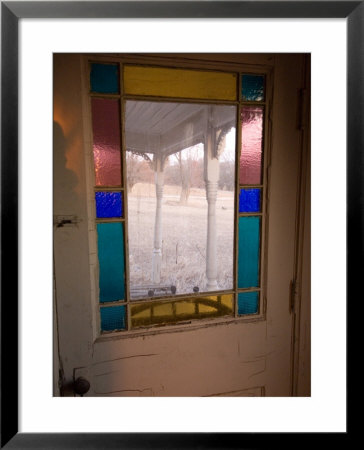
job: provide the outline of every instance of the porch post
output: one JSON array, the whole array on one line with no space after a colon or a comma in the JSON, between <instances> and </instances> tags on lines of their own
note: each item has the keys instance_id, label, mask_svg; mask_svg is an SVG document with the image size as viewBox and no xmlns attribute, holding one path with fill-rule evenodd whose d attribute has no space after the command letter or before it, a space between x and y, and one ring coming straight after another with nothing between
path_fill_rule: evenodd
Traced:
<instances>
[{"instance_id":1,"label":"porch post","mask_svg":"<svg viewBox=\"0 0 364 450\"><path fill-rule=\"evenodd\" d=\"M207 229L206 267L207 286L207 290L215 290L218 288L217 281L217 244L216 239L217 235L216 226L216 204L219 175L219 163L217 155L215 155L214 146L215 146L213 129L209 124L208 128L205 151L205 174L206 196L208 206Z\"/></svg>"},{"instance_id":2,"label":"porch post","mask_svg":"<svg viewBox=\"0 0 364 450\"><path fill-rule=\"evenodd\" d=\"M152 283L156 284L160 283L161 268L162 252L162 205L164 182L163 162L161 157L156 157L154 167L155 172L154 174L155 178L156 196L156 211L155 215L154 238L154 246L152 258Z\"/></svg>"}]
</instances>

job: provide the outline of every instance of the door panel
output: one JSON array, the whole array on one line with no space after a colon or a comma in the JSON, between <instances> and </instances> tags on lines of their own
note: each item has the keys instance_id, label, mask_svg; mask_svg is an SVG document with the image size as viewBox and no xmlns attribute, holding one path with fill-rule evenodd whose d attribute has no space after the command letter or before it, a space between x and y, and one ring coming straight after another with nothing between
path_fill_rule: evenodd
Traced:
<instances>
[{"instance_id":1,"label":"door panel","mask_svg":"<svg viewBox=\"0 0 364 450\"><path fill-rule=\"evenodd\" d=\"M68 215L78 217L74 225L55 227L54 240L55 277L56 281L60 363L66 383L80 376L87 378L91 386L87 396L285 396L291 395L292 339L292 316L289 308L291 280L294 272L297 200L301 145L300 132L297 126L298 94L302 82L303 56L286 54L268 58L274 72L273 99L269 113L269 126L265 137L271 148L266 148L268 171L268 207L266 240L262 243L266 248L267 257L265 261L266 290L263 302L265 314L264 319L226 322L222 319L183 327L169 327L164 330L153 329L148 333L142 331L134 337L107 336L97 337L97 305L92 301L96 275L93 271L96 252L88 233L94 226L88 207L93 198L86 180L90 157L90 134L85 117L82 77L82 55L54 55L55 117L55 150L59 156L55 161L54 174L55 216ZM267 64L267 56L262 55L262 64ZM254 59L255 68L259 59L258 54ZM245 63L244 55L240 55L240 62ZM74 86L70 93L68 86Z\"/></svg>"},{"instance_id":2,"label":"door panel","mask_svg":"<svg viewBox=\"0 0 364 450\"><path fill-rule=\"evenodd\" d=\"M123 390L130 392L138 392L138 395L169 396L207 396L230 391L238 391L245 387L263 386L261 374L265 372L265 354L258 355L247 344L247 339L253 338L256 342L262 335L263 324L251 323L244 327L223 325L218 327L201 328L197 330L164 334L146 338L126 339L121 342L105 343L96 345L91 373L95 388L95 394L109 394L123 395ZM264 339L261 343L257 342L260 348L264 350Z\"/></svg>"}]
</instances>

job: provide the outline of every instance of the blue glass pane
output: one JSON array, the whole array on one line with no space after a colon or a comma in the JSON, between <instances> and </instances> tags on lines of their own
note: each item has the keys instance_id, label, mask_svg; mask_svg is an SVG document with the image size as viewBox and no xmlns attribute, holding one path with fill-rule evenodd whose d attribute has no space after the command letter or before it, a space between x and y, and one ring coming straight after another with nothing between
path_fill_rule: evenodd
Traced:
<instances>
[{"instance_id":1,"label":"blue glass pane","mask_svg":"<svg viewBox=\"0 0 364 450\"><path fill-rule=\"evenodd\" d=\"M90 78L91 90L92 92L107 93L119 93L119 85L118 78L119 80L118 71L118 65L103 64L99 64L95 63L91 65L91 71Z\"/></svg>"},{"instance_id":2,"label":"blue glass pane","mask_svg":"<svg viewBox=\"0 0 364 450\"><path fill-rule=\"evenodd\" d=\"M260 189L241 189L239 197L239 212L243 213L244 212L260 212L261 208L260 195Z\"/></svg>"},{"instance_id":3,"label":"blue glass pane","mask_svg":"<svg viewBox=\"0 0 364 450\"><path fill-rule=\"evenodd\" d=\"M238 287L242 288L259 287L259 265L260 243L260 217L254 217L239 217L239 234L238 257Z\"/></svg>"},{"instance_id":4,"label":"blue glass pane","mask_svg":"<svg viewBox=\"0 0 364 450\"><path fill-rule=\"evenodd\" d=\"M239 315L248 314L256 314L258 311L258 303L259 293L257 292L246 292L244 293L239 293L238 296L238 313Z\"/></svg>"},{"instance_id":5,"label":"blue glass pane","mask_svg":"<svg viewBox=\"0 0 364 450\"><path fill-rule=\"evenodd\" d=\"M101 331L110 331L124 329L126 328L126 321L125 306L116 306L112 307L108 307L100 308L101 326Z\"/></svg>"},{"instance_id":6,"label":"blue glass pane","mask_svg":"<svg viewBox=\"0 0 364 450\"><path fill-rule=\"evenodd\" d=\"M105 223L97 224L98 244L99 274L99 298L101 303L122 300L125 298L125 284L124 261L124 253L123 224L118 222L116 223Z\"/></svg>"},{"instance_id":7,"label":"blue glass pane","mask_svg":"<svg viewBox=\"0 0 364 450\"><path fill-rule=\"evenodd\" d=\"M105 218L122 217L123 213L122 208L122 197L121 192L95 192L96 210L96 218Z\"/></svg>"},{"instance_id":8,"label":"blue glass pane","mask_svg":"<svg viewBox=\"0 0 364 450\"><path fill-rule=\"evenodd\" d=\"M243 75L242 80L242 96L244 101L264 101L264 76L254 75Z\"/></svg>"}]
</instances>

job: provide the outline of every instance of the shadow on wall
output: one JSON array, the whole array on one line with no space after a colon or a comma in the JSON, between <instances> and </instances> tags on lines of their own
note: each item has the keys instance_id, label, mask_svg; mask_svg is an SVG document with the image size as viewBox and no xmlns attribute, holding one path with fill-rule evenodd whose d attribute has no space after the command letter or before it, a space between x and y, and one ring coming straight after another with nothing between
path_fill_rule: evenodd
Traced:
<instances>
[{"instance_id":1,"label":"shadow on wall","mask_svg":"<svg viewBox=\"0 0 364 450\"><path fill-rule=\"evenodd\" d=\"M73 170L67 169L67 159L66 154L72 143L73 138L66 138L61 125L55 121L53 123L53 203L54 225L54 265L53 269L55 277L57 267L61 274L61 281L63 276L69 277L70 275L63 263L64 259L63 250L67 251L78 235L75 228L63 228L62 223L63 216L78 216L80 200L79 196L75 191L78 184L78 177ZM65 374L66 368L59 352L59 347L58 332L62 333L63 327L59 328L59 316L65 322L64 304L58 302L57 297L58 291L55 291L55 308L54 312L55 316L54 345L54 369L55 377L54 384L59 387L54 390L54 395L59 396L74 396L73 385L73 379L66 379ZM63 233L57 233L57 230L63 230ZM71 272L75 268L71 265ZM64 276L63 272L66 271Z\"/></svg>"},{"instance_id":2,"label":"shadow on wall","mask_svg":"<svg viewBox=\"0 0 364 450\"><path fill-rule=\"evenodd\" d=\"M54 214L60 214L65 215L70 214L75 214L78 209L79 200L75 189L78 183L78 177L73 171L67 168L67 164L66 151L69 145L69 139L66 139L62 128L59 123L54 121L53 124L53 202Z\"/></svg>"}]
</instances>

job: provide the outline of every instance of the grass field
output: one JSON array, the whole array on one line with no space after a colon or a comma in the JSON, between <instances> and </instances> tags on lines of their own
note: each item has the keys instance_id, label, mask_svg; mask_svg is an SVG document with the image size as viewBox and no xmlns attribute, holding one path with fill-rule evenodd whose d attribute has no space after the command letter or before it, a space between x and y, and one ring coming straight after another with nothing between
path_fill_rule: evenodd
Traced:
<instances>
[{"instance_id":1,"label":"grass field","mask_svg":"<svg viewBox=\"0 0 364 450\"><path fill-rule=\"evenodd\" d=\"M206 291L206 250L207 228L207 203L204 189L191 189L187 206L179 205L180 187L165 185L162 206L162 257L161 284L168 284L177 286L177 294L193 292L193 287L198 285L200 292ZM155 184L137 183L128 195L129 239L129 259L131 287L151 284L153 240L156 203L155 192ZM219 289L230 289L233 285L233 250L234 194L230 191L218 191L216 207L218 271L218 283Z\"/></svg>"}]
</instances>

